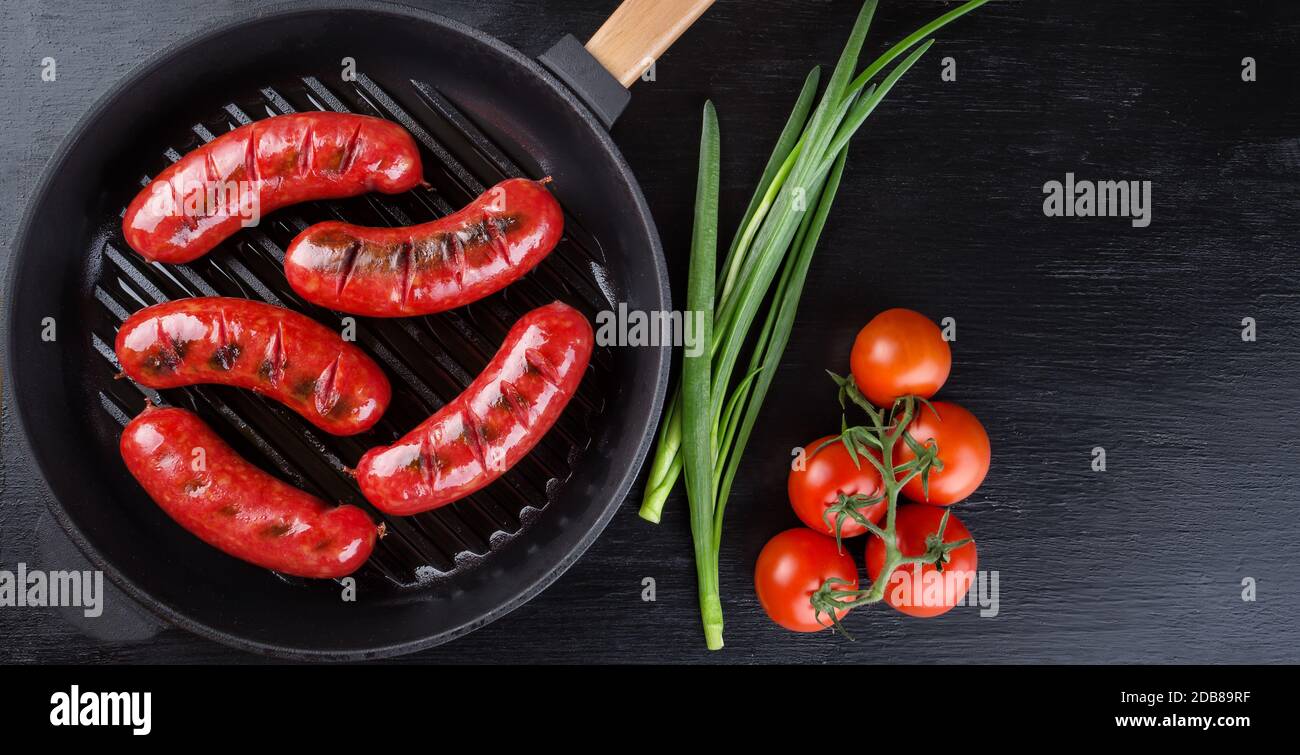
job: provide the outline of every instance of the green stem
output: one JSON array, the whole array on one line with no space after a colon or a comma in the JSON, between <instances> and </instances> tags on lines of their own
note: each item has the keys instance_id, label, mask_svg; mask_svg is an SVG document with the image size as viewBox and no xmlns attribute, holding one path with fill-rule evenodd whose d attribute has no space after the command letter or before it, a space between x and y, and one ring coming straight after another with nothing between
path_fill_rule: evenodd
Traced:
<instances>
[{"instance_id":1,"label":"green stem","mask_svg":"<svg viewBox=\"0 0 1300 755\"><path fill-rule=\"evenodd\" d=\"M803 138L803 134L820 79L820 67L816 66L809 73L788 119L779 137L739 226L742 231L734 237L722 269L724 275L740 262L748 247L747 239L743 250L741 241L747 236L752 237L751 227L756 231L758 225L753 222L763 198L769 194L769 190L777 174L785 164L790 153ZM728 292L723 285L723 293L719 298L719 304Z\"/></svg>"},{"instance_id":2,"label":"green stem","mask_svg":"<svg viewBox=\"0 0 1300 755\"><path fill-rule=\"evenodd\" d=\"M885 549L884 567L878 574L868 595L869 603L881 600L891 576L904 557L897 545L896 527L897 500L902 487L896 478L896 470L892 460L894 447L899 437L897 433L881 431L878 436L881 442L881 457L885 473L881 478L888 502L884 535L881 539ZM904 428L910 420L912 411L912 400L909 396L905 401L904 415L901 423Z\"/></svg>"},{"instance_id":3,"label":"green stem","mask_svg":"<svg viewBox=\"0 0 1300 755\"><path fill-rule=\"evenodd\" d=\"M671 495L682 472L683 464L680 453L676 453L671 456L664 456L669 460L669 466L661 483L652 487L647 487L639 513L639 517L656 524L661 521L662 511L667 500Z\"/></svg>"},{"instance_id":4,"label":"green stem","mask_svg":"<svg viewBox=\"0 0 1300 755\"><path fill-rule=\"evenodd\" d=\"M681 473L682 463L680 454L681 438L681 386L679 385L669 402L662 419L657 439L656 450L647 482L639 514L643 519L657 524L661 519L663 507L671 494Z\"/></svg>"},{"instance_id":5,"label":"green stem","mask_svg":"<svg viewBox=\"0 0 1300 755\"><path fill-rule=\"evenodd\" d=\"M681 386L679 385L672 396L666 409L658 437L658 451L651 469L648 482L650 486L656 487L664 483L669 473L672 458L676 457L680 448L681 440Z\"/></svg>"},{"instance_id":6,"label":"green stem","mask_svg":"<svg viewBox=\"0 0 1300 755\"><path fill-rule=\"evenodd\" d=\"M725 312L730 301L730 295L746 253L759 230L778 194L784 185L802 150L805 140L805 134L798 141L778 169L756 208L749 223L745 225L737 245L738 253L730 260L719 300L721 306Z\"/></svg>"},{"instance_id":7,"label":"green stem","mask_svg":"<svg viewBox=\"0 0 1300 755\"><path fill-rule=\"evenodd\" d=\"M715 575L711 585L707 587L702 583L700 587L700 594L699 599L703 626L706 642L706 647L710 650L719 650L724 647L723 628L723 619L716 575L717 567L716 560L713 568Z\"/></svg>"},{"instance_id":8,"label":"green stem","mask_svg":"<svg viewBox=\"0 0 1300 755\"><path fill-rule=\"evenodd\" d=\"M893 425L885 425L876 411L868 406L864 406L873 421L874 432L881 444L881 458L886 460L882 467L882 484L888 504L884 528L872 526L873 536L879 537L885 548L885 556L883 566L868 590L849 592L837 601L840 610L881 602L893 572L902 565L914 563L932 563L935 559L926 556L914 557L903 555L897 544L896 529L896 517L898 497L910 475L898 480L898 475L904 465L895 466L892 461L894 447L899 442L914 414L915 399L909 395L902 400L903 412ZM831 586L829 580L823 589L830 590Z\"/></svg>"},{"instance_id":9,"label":"green stem","mask_svg":"<svg viewBox=\"0 0 1300 755\"><path fill-rule=\"evenodd\" d=\"M700 607L707 647L713 651L722 647L722 617L718 579L718 560L713 527L713 462L711 428L711 356L705 348L695 354L686 353L683 360L681 430L683 463L695 556ZM715 302L718 202L720 162L719 129L715 110L711 102L706 102L703 113L694 223L687 295L687 312L700 313L701 333L704 345L710 342Z\"/></svg>"},{"instance_id":10,"label":"green stem","mask_svg":"<svg viewBox=\"0 0 1300 755\"><path fill-rule=\"evenodd\" d=\"M748 251L749 244L766 214L768 207L762 207L765 199L779 189L784 177L777 181L778 174L789 169L784 167L791 163L790 156L802 139L820 79L820 67L814 67L808 75L785 126L779 137L740 224L741 231L734 237L722 270L723 277L734 267L738 270ZM663 508L683 470L680 455L680 402L681 388L679 384L662 420L654 458L639 514L645 520L656 523L661 520ZM721 279L718 284L725 289L717 304L721 305L728 295Z\"/></svg>"},{"instance_id":11,"label":"green stem","mask_svg":"<svg viewBox=\"0 0 1300 755\"><path fill-rule=\"evenodd\" d=\"M748 441L789 339L811 260L840 184L847 158L847 150L843 150L833 165L825 183L817 186L819 194L816 209L809 216L783 274L760 336L757 350L751 359L751 371L757 369L759 377L745 389L751 394L744 401L744 411L728 431L731 441L724 458L718 460L725 467L716 494L715 525L719 531L733 482Z\"/></svg>"},{"instance_id":12,"label":"green stem","mask_svg":"<svg viewBox=\"0 0 1300 755\"><path fill-rule=\"evenodd\" d=\"M850 89L861 87L887 65L922 39L956 19L987 3L990 0L970 0L962 5L924 25L892 47L879 57L854 79L850 85Z\"/></svg>"}]
</instances>

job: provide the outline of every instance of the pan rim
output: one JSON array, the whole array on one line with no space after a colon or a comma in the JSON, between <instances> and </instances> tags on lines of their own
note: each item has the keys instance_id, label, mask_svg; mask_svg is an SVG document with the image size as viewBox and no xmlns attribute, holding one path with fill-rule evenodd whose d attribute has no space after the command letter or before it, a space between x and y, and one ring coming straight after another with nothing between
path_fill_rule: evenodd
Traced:
<instances>
[{"instance_id":1,"label":"pan rim","mask_svg":"<svg viewBox=\"0 0 1300 755\"><path fill-rule=\"evenodd\" d=\"M631 192L634 207L649 239L655 280L646 289L662 310L672 306L662 242L638 181L608 131L583 102L537 62L502 41L461 22L424 9L378 0L328 0L308 6L279 4L231 16L199 32L183 37L151 56L111 85L76 121L44 167L15 234L4 283L6 302L0 337L10 357L17 351L12 324L14 302L20 275L19 258L30 243L37 209L46 203L54 180L83 136L134 84L196 45L240 27L276 18L336 11L369 11L406 17L446 27L492 49L524 68L560 99L591 129ZM73 521L49 485L49 474L32 447L28 409L17 399L13 407L17 451L21 456L21 469L35 471L38 483L33 490L81 554L140 606L168 623L198 636L244 651L285 660L350 661L377 659L408 654L449 642L499 619L535 597L562 576L600 536L627 497L640 472L653 440L666 395L671 357L671 347L663 343L655 348L656 371L649 418L623 475L612 480L614 492L593 523L561 559L525 583L506 600L473 620L416 639L360 648L326 650L283 646L239 636L185 615L148 593L97 551ZM16 386L13 358L4 359L4 380L9 387Z\"/></svg>"}]
</instances>

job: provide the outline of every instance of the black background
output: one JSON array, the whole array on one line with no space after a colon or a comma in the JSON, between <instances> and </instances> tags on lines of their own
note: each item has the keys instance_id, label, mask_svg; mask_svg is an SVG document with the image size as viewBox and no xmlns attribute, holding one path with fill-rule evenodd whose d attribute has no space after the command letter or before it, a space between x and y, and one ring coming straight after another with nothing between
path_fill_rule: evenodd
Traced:
<instances>
[{"instance_id":1,"label":"black background","mask_svg":"<svg viewBox=\"0 0 1300 755\"><path fill-rule=\"evenodd\" d=\"M365 690L428 687L429 670L418 666L303 666L298 668L214 666L51 667L45 666L8 667L5 679L9 699L0 709L0 723L7 731L97 743L116 738L129 743L192 742L195 731L202 731L205 743L227 742L246 748L250 737L266 738L263 716L225 715L222 726L212 727L213 712L238 699L240 710L274 709L278 721L294 721L294 741L332 745L351 739L372 741L377 727L389 741L404 736L429 737L430 695L364 694ZM965 667L926 674L925 667L890 668L888 726L891 732L937 732L948 741L968 732L984 740L1039 741L1044 728L1067 732L1072 741L1150 739L1168 744L1171 738L1224 738L1238 744L1251 735L1288 733L1293 668L1274 666L1024 666ZM791 694L773 694L774 689L832 688L848 674L835 666L753 666L639 666L634 677L626 668L602 666L562 667L546 666L444 667L437 670L439 688L456 691L437 700L432 714L461 728L492 729L493 741L528 746L551 740L572 742L571 727L563 726L579 708L589 720L624 720L632 709L658 712L639 742L672 744L701 727L698 718L678 714L685 706L663 705L659 690L708 685L708 712L727 720L761 721L770 710L774 720L789 719ZM52 694L69 692L74 684L80 692L117 690L150 691L151 732L147 738L134 737L129 726L51 726ZM524 688L544 674L551 689L563 685L564 695L533 695L526 701L534 726L500 727L500 707L482 703L500 696L502 688ZM322 718L320 697L302 692L321 688L360 692L340 699L335 716ZM1195 691L1208 689L1237 691L1233 702L1192 702ZM931 701L942 680L954 691L944 716ZM978 674L980 695L961 683ZM1190 722L1188 717L1213 718L1208 730L1204 721ZM1145 703L1124 695L1147 694ZM1184 697L1171 703L1171 692Z\"/></svg>"},{"instance_id":2,"label":"black background","mask_svg":"<svg viewBox=\"0 0 1300 755\"><path fill-rule=\"evenodd\" d=\"M1300 433L1300 325L1296 325L1300 131L1300 5L1288 2L997 0L939 33L939 42L891 94L855 141L846 178L812 267L796 328L729 506L721 566L727 649L710 655L702 646L684 498L676 496L658 528L638 519L639 489L583 559L539 598L471 636L397 662L1275 662L1300 660L1296 619ZM980 566L1000 574L1000 615L982 619L972 607L929 621L904 618L879 605L849 617L859 641L785 633L766 620L753 595L750 570L767 538L796 522L783 492L790 448L838 428L839 412L823 368L844 370L854 333L877 311L894 305L957 320L953 375L941 396L963 403L983 420L993 441L994 465L983 488L957 512L978 540ZM808 68L833 64L859 6L856 1L721 0L658 63L656 81L640 83L614 134L656 214L680 305L694 189L700 107L711 97L722 120L724 239L730 235ZM0 6L0 222L5 249L43 165L79 116L109 84L170 42L254 5L226 0L78 4L12 0ZM145 643L89 640L53 610L0 608L0 660L73 662L249 661L257 659L169 628ZM416 2L481 29L534 56L568 30L585 39L617 4L613 1ZM1153 181L1152 226L1139 230L1120 218L1044 218L1042 185L1069 172L1086 179ZM43 565L34 483L6 468L0 505L0 566ZM866 59L955 3L882 0L864 55ZM40 82L40 59L57 58L58 81ZM1244 56L1258 60L1258 82L1241 81ZM945 55L957 61L957 82L939 80ZM1107 472L1091 471L1095 446L1107 449ZM1241 340L1244 317L1257 320L1258 341ZM1257 580L1258 601L1241 600L1244 578ZM641 601L645 577L656 579L656 602ZM5 447L13 427L5 407Z\"/></svg>"},{"instance_id":3,"label":"black background","mask_svg":"<svg viewBox=\"0 0 1300 755\"><path fill-rule=\"evenodd\" d=\"M278 721L294 721L294 741L338 747L340 741L372 742L377 727L389 741L402 736L429 737L430 713L461 728L491 729L494 742L529 744L572 741L571 727L563 726L579 708L589 720L621 720L648 708L658 713L639 742L673 744L700 727L698 718L678 714L684 707L661 704L661 690L708 686L708 712L727 720L762 721L769 710L774 720L789 719L791 695L772 691L832 687L847 675L835 666L763 667L640 666L633 677L626 668L603 666L562 667L546 666L444 667L437 670L439 689L455 689L431 705L430 695L366 694L365 690L427 688L429 670L418 666L303 666L298 668L215 666L52 667L42 666L8 667L5 686L10 698L0 709L0 723L9 731L90 743L114 739L135 744L193 741L195 731L202 731L204 741L246 747L250 737L266 738L264 717L232 714L214 728L211 713L239 700L238 710L274 710ZM1293 668L1272 666L1037 666L947 668L947 679L920 667L890 668L888 722L890 732L936 732L947 741L965 734L1014 742L1041 741L1044 728L1067 733L1073 742L1116 739L1132 747L1135 739L1169 743L1172 738L1219 738L1239 744L1249 735L1285 735L1288 731ZM74 684L80 692L117 690L150 691L151 732L146 739L133 736L130 726L51 726L52 694L69 692ZM500 707L482 703L500 696L502 688L524 688L544 674L551 689L563 684L564 695L532 695L527 702L533 726L500 727ZM326 688L358 692L341 697L332 716L321 717L321 698L302 691ZM1208 689L1236 691L1233 703L1191 702L1195 691ZM942 680L955 692L939 715L931 699ZM962 684L978 673L979 694ZM1147 694L1145 703L1124 695ZM1184 696L1178 703L1169 700L1174 691Z\"/></svg>"}]
</instances>

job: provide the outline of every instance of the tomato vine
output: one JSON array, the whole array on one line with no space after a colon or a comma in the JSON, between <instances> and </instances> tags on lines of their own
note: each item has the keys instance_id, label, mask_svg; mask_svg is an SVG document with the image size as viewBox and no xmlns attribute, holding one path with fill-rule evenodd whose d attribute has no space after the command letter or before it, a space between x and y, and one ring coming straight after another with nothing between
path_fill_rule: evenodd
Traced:
<instances>
[{"instance_id":1,"label":"tomato vine","mask_svg":"<svg viewBox=\"0 0 1300 755\"><path fill-rule=\"evenodd\" d=\"M839 578L830 578L809 598L819 623L824 613L836 629L851 638L840 622L839 615L854 607L880 602L896 568L913 564L931 564L941 572L951 552L970 543L970 537L944 543L943 535L951 512L946 508L936 532L926 537L926 551L918 556L904 556L898 545L896 527L899 492L918 476L927 492L930 474L943 468L937 444L931 439L917 440L907 430L920 407L935 412L928 399L907 395L896 400L888 410L875 408L860 391L852 378L829 373L838 386L841 409L847 412L850 401L866 413L870 424L849 426L845 416L840 435L815 449L836 442L842 442L856 465L862 458L876 468L881 477L883 492L880 496L841 496L826 512L826 524L831 525L830 515L837 514L835 525L838 546L843 520L848 517L862 525L882 542L885 549L884 566L868 589L842 589L849 583ZM888 502L883 526L873 522L861 511L879 503L882 499ZM900 442L906 444L914 458L901 464L894 464L894 451Z\"/></svg>"}]
</instances>

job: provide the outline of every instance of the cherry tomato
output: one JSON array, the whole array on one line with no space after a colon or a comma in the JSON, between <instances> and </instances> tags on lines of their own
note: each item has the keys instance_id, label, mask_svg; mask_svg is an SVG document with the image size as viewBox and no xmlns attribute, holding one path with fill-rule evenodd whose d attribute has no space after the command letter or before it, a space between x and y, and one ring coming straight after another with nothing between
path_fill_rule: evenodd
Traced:
<instances>
[{"instance_id":1,"label":"cherry tomato","mask_svg":"<svg viewBox=\"0 0 1300 755\"><path fill-rule=\"evenodd\" d=\"M926 317L912 310L895 308L877 314L857 335L851 354L851 371L858 389L875 405L889 408L898 397L913 395L929 398L937 392L947 379L951 366L951 351L938 326Z\"/></svg>"},{"instance_id":2,"label":"cherry tomato","mask_svg":"<svg viewBox=\"0 0 1300 755\"><path fill-rule=\"evenodd\" d=\"M804 524L820 533L835 536L835 528L827 524L824 515L827 508L838 502L840 494L847 496L860 495L871 498L882 495L882 481L878 470L866 459L859 455L857 466L842 442L834 436L825 436L805 446L806 456L803 470L792 469L788 479L788 493L794 511ZM866 532L866 526L845 515L840 535L845 538L858 536ZM878 523L887 511L887 501L883 501L860 511L872 523ZM841 517L840 513L830 517L832 526ZM834 441L824 447L820 447L829 441Z\"/></svg>"},{"instance_id":3,"label":"cherry tomato","mask_svg":"<svg viewBox=\"0 0 1300 755\"><path fill-rule=\"evenodd\" d=\"M965 499L977 489L984 479L990 466L991 450L987 432L977 418L963 407L951 402L934 401L931 408L918 404L907 432L918 442L925 446L932 439L937 445L939 458L943 463L943 470L932 470L929 476L928 500L919 477L915 477L903 487L903 495L912 501L943 505L949 505ZM898 466L915 458L911 449L901 438L894 450L894 465Z\"/></svg>"},{"instance_id":4,"label":"cherry tomato","mask_svg":"<svg viewBox=\"0 0 1300 755\"><path fill-rule=\"evenodd\" d=\"M819 623L810 599L828 578L846 579L847 583L836 590L856 590L858 582L856 564L848 553L840 553L834 539L805 528L795 528L778 534L767 543L760 554L755 569L755 587L760 604L775 622L788 629L799 632L814 632L822 630L831 624L829 615L823 614ZM836 610L837 618L842 619L848 610Z\"/></svg>"},{"instance_id":5,"label":"cherry tomato","mask_svg":"<svg viewBox=\"0 0 1300 755\"><path fill-rule=\"evenodd\" d=\"M899 566L892 572L883 599L900 612L917 617L934 617L947 612L966 595L976 576L977 557L976 546L973 540L969 543L952 550L941 573L934 564ZM896 512L896 533L898 546L903 556L920 556L926 553L928 536L937 532L945 509L921 504L900 504ZM879 537L871 537L866 548L866 571L874 583L884 566L885 548ZM954 516L950 516L943 534L943 542L948 543L971 537L969 530Z\"/></svg>"}]
</instances>

